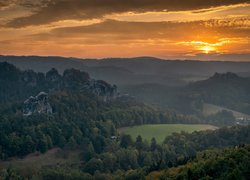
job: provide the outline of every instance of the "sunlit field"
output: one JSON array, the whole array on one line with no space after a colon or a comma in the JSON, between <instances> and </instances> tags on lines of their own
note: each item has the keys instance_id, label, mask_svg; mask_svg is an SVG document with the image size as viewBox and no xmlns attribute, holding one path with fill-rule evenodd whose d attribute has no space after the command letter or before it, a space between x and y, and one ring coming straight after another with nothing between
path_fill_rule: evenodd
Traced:
<instances>
[{"instance_id":1,"label":"sunlit field","mask_svg":"<svg viewBox=\"0 0 250 180\"><path fill-rule=\"evenodd\" d=\"M175 132L180 132L182 131L190 133L196 131L209 130L213 130L217 128L217 127L210 125L200 125L196 124L192 125L182 124L153 124L151 125L145 125L129 127L119 129L119 132L123 134L127 134L131 135L134 140L135 140L138 135L140 135L145 139L149 141L154 137L155 137L158 142L163 142L165 138Z\"/></svg>"}]
</instances>

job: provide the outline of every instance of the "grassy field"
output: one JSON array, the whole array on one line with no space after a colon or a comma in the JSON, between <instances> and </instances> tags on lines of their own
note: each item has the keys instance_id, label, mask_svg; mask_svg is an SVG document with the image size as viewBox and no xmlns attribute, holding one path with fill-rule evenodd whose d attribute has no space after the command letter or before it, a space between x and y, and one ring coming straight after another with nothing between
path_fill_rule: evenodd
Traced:
<instances>
[{"instance_id":1,"label":"grassy field","mask_svg":"<svg viewBox=\"0 0 250 180\"><path fill-rule=\"evenodd\" d=\"M242 118L240 117L246 118L250 118L250 115L249 115L235 111L222 107L216 105L208 104L204 104L203 107L203 113L204 115L208 115L215 114L220 111L225 110L232 112L235 117L238 118Z\"/></svg>"},{"instance_id":2,"label":"grassy field","mask_svg":"<svg viewBox=\"0 0 250 180\"><path fill-rule=\"evenodd\" d=\"M129 127L124 128L120 128L119 131L122 134L130 134L134 140L139 135L140 135L145 139L149 141L154 137L155 137L158 142L163 142L166 136L168 136L175 132L179 132L183 131L191 133L191 132L205 130L213 130L217 128L215 126L207 125L198 125L176 124L156 124L152 125L144 125Z\"/></svg>"}]
</instances>

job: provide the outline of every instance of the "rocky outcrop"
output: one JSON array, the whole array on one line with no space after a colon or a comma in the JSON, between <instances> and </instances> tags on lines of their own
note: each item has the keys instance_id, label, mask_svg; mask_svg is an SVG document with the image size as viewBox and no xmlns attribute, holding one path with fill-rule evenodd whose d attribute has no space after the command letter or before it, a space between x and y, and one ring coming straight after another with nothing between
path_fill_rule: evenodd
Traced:
<instances>
[{"instance_id":1,"label":"rocky outcrop","mask_svg":"<svg viewBox=\"0 0 250 180\"><path fill-rule=\"evenodd\" d=\"M46 80L49 82L56 83L60 81L61 79L61 77L58 71L54 68L51 69L51 70L46 73Z\"/></svg>"},{"instance_id":2,"label":"rocky outcrop","mask_svg":"<svg viewBox=\"0 0 250 180\"><path fill-rule=\"evenodd\" d=\"M48 88L48 91L51 91L60 90L62 86L62 77L59 73L55 68L52 68L51 70L47 72L45 77Z\"/></svg>"},{"instance_id":3,"label":"rocky outcrop","mask_svg":"<svg viewBox=\"0 0 250 180\"><path fill-rule=\"evenodd\" d=\"M90 81L90 77L88 73L80 71L81 70L72 69L68 69L70 70L65 70L63 76L63 88L65 89L76 90L80 90L82 87L84 85Z\"/></svg>"},{"instance_id":4,"label":"rocky outcrop","mask_svg":"<svg viewBox=\"0 0 250 180\"><path fill-rule=\"evenodd\" d=\"M19 70L13 65L6 62L2 62L4 63L0 63L0 80L15 81L17 82L18 81L21 74L20 70Z\"/></svg>"},{"instance_id":5,"label":"rocky outcrop","mask_svg":"<svg viewBox=\"0 0 250 180\"><path fill-rule=\"evenodd\" d=\"M37 96L33 97L34 96L29 97L24 103L23 111L23 115L28 116L35 114L50 114L52 113L52 109L48 99L48 94L44 92L40 92Z\"/></svg>"},{"instance_id":6,"label":"rocky outcrop","mask_svg":"<svg viewBox=\"0 0 250 180\"><path fill-rule=\"evenodd\" d=\"M94 94L104 101L126 99L127 101L128 97L127 96L123 96L117 92L117 85L112 85L102 80L96 80L91 78L88 73L75 69L68 69L64 71L62 75L55 69L53 68L45 74L43 73L38 73L31 70L21 71L14 66L10 64L6 63L0 63L0 80L10 82L16 84L16 87L20 87L24 90L34 89L33 93L34 92L44 91L48 93L58 91L73 91L85 93L90 93ZM48 113L52 110L48 102L48 95L42 92L38 96L34 97L32 96L25 101L24 114L29 115L35 113ZM27 97L27 94L24 96Z\"/></svg>"},{"instance_id":7,"label":"rocky outcrop","mask_svg":"<svg viewBox=\"0 0 250 180\"><path fill-rule=\"evenodd\" d=\"M88 80L85 84L82 85L81 90L83 91L87 91L96 94L97 96L101 96L105 102L109 100L116 99L118 95L117 91L117 87L118 86L114 85L113 86L109 84L104 81L100 80L97 80L91 79L92 80Z\"/></svg>"},{"instance_id":8,"label":"rocky outcrop","mask_svg":"<svg viewBox=\"0 0 250 180\"><path fill-rule=\"evenodd\" d=\"M117 88L114 84L113 86L104 81L91 79L88 73L80 71L81 70L72 69L68 69L70 70L65 70L63 75L62 78L62 89L78 90L82 92L87 92L92 93L98 96L103 98L104 101L115 99L117 94Z\"/></svg>"},{"instance_id":9,"label":"rocky outcrop","mask_svg":"<svg viewBox=\"0 0 250 180\"><path fill-rule=\"evenodd\" d=\"M36 72L35 74L35 72L31 70L26 70L28 71L24 71L22 74L22 81L28 86L34 87L37 86L38 82L39 82L38 77Z\"/></svg>"},{"instance_id":10,"label":"rocky outcrop","mask_svg":"<svg viewBox=\"0 0 250 180\"><path fill-rule=\"evenodd\" d=\"M61 74L55 69L53 68L45 74L37 72L30 70L23 71L18 69L14 66L6 62L2 63L0 61L0 80L2 87L0 97L0 103L8 103L10 97L12 101L20 102L29 97L23 104L22 110L24 115L27 116L34 114L48 114L52 113L52 109L49 102L47 93L55 93L63 91L69 91L75 93L81 93L85 95L97 98L101 101L107 102L115 100L120 101L131 101L132 99L130 96L117 93L117 85L112 85L102 80L96 80L91 78L88 73L75 69L67 69ZM41 92L36 97L30 96L39 92ZM10 91L9 94L5 92Z\"/></svg>"},{"instance_id":11,"label":"rocky outcrop","mask_svg":"<svg viewBox=\"0 0 250 180\"><path fill-rule=\"evenodd\" d=\"M237 74L229 72L225 73L216 73L209 79L216 79L227 80L240 78L239 77Z\"/></svg>"}]
</instances>

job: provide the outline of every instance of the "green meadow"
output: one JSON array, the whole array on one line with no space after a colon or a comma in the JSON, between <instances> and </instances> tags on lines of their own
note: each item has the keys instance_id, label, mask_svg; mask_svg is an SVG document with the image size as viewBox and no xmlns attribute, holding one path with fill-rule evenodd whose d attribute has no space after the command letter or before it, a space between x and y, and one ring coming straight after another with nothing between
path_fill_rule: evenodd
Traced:
<instances>
[{"instance_id":1,"label":"green meadow","mask_svg":"<svg viewBox=\"0 0 250 180\"><path fill-rule=\"evenodd\" d=\"M179 132L184 131L190 133L191 133L195 131L209 130L213 130L217 128L217 127L211 125L195 124L189 125L191 124L153 124L149 125L143 125L130 127L120 128L119 131L122 134L127 134L131 135L134 140L135 140L138 135L141 135L143 139L145 139L149 141L154 137L156 138L157 142L161 143L162 142L163 142L165 138L175 132Z\"/></svg>"}]
</instances>

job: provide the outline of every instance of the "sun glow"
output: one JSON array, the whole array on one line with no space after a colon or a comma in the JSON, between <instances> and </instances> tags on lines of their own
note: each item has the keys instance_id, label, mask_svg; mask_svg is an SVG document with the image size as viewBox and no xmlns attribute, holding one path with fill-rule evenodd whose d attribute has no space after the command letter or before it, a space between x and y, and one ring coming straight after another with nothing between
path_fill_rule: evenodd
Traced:
<instances>
[{"instance_id":1,"label":"sun glow","mask_svg":"<svg viewBox=\"0 0 250 180\"><path fill-rule=\"evenodd\" d=\"M216 50L215 47L209 46L205 46L200 49L205 53L208 54L212 51L215 51Z\"/></svg>"},{"instance_id":2,"label":"sun glow","mask_svg":"<svg viewBox=\"0 0 250 180\"><path fill-rule=\"evenodd\" d=\"M201 53L208 54L212 52L217 52L224 46L222 45L228 44L232 41L229 40L224 38L225 39L219 39L218 42L212 43L211 43L204 41L197 41L183 42L177 43L179 44L189 46L193 48L196 52L197 53Z\"/></svg>"}]
</instances>

